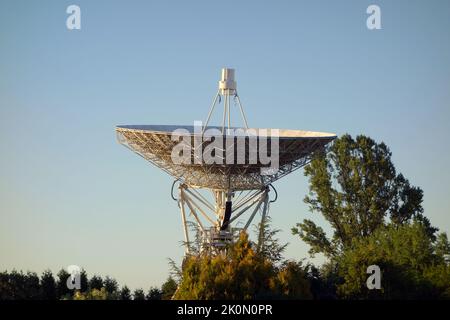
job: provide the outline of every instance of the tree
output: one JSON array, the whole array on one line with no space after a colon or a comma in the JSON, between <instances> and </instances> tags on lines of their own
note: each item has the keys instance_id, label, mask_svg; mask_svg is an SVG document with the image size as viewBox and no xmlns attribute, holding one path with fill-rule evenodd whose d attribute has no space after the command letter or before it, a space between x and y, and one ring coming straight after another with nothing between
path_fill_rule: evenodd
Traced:
<instances>
[{"instance_id":1,"label":"tree","mask_svg":"<svg viewBox=\"0 0 450 320\"><path fill-rule=\"evenodd\" d=\"M45 300L54 300L57 298L56 283L56 282L51 271L52 270L47 270L45 271L44 271L41 277L40 283L41 291L41 298Z\"/></svg>"},{"instance_id":2,"label":"tree","mask_svg":"<svg viewBox=\"0 0 450 320\"><path fill-rule=\"evenodd\" d=\"M149 290L147 295L146 296L146 300L161 300L162 298L162 290L156 287L151 287Z\"/></svg>"},{"instance_id":3,"label":"tree","mask_svg":"<svg viewBox=\"0 0 450 320\"><path fill-rule=\"evenodd\" d=\"M13 290L13 299L16 300L23 300L27 298L27 290L26 277L23 273L22 271L18 272L14 269L10 274L10 280L11 286Z\"/></svg>"},{"instance_id":4,"label":"tree","mask_svg":"<svg viewBox=\"0 0 450 320\"><path fill-rule=\"evenodd\" d=\"M184 262L181 282L173 298L178 299L208 300L213 299L257 299L278 298L311 299L311 295L307 273L300 263L292 262L284 263L279 269L275 266L274 262L257 253L255 248L255 244L249 241L247 233L241 233L239 240L227 248L226 254L189 256Z\"/></svg>"},{"instance_id":5,"label":"tree","mask_svg":"<svg viewBox=\"0 0 450 320\"><path fill-rule=\"evenodd\" d=\"M131 300L131 295L130 290L127 286L123 286L121 290L120 291L120 295L119 293L120 300Z\"/></svg>"},{"instance_id":6,"label":"tree","mask_svg":"<svg viewBox=\"0 0 450 320\"><path fill-rule=\"evenodd\" d=\"M60 299L67 298L72 295L72 291L67 287L67 280L70 276L70 274L64 269L62 269L58 272L57 277L58 277L57 284L57 298Z\"/></svg>"},{"instance_id":7,"label":"tree","mask_svg":"<svg viewBox=\"0 0 450 320\"><path fill-rule=\"evenodd\" d=\"M242 233L239 240L233 245L228 248L227 255L215 255L217 256L206 255L192 256L186 259L183 266L183 276L178 290L175 295L174 299L190 299L199 300L222 299L251 299L268 291L270 284L269 277L274 272L270 268L269 264L264 263L263 259L259 259L248 239L248 234Z\"/></svg>"},{"instance_id":8,"label":"tree","mask_svg":"<svg viewBox=\"0 0 450 320\"><path fill-rule=\"evenodd\" d=\"M90 290L96 289L100 291L103 286L104 285L103 280L101 277L102 276L94 275L88 282L89 291Z\"/></svg>"},{"instance_id":9,"label":"tree","mask_svg":"<svg viewBox=\"0 0 450 320\"><path fill-rule=\"evenodd\" d=\"M311 287L307 272L308 267L304 268L300 262L290 261L286 261L283 265L279 272L277 274L277 285L278 287L274 290L284 299L312 299Z\"/></svg>"},{"instance_id":10,"label":"tree","mask_svg":"<svg viewBox=\"0 0 450 320\"><path fill-rule=\"evenodd\" d=\"M276 264L280 262L283 258L283 254L288 244L280 244L279 239L275 236L282 230L278 229L271 229L271 219L268 215L263 222L259 223L257 229L257 233L261 232L261 243L258 248L257 253L266 259Z\"/></svg>"},{"instance_id":11,"label":"tree","mask_svg":"<svg viewBox=\"0 0 450 320\"><path fill-rule=\"evenodd\" d=\"M445 264L441 258L434 253L433 244L427 233L426 227L419 222L414 221L400 226L393 223L376 231L368 237L354 239L352 248L347 248L337 260L339 267L339 272L343 280L343 284L338 284L338 294L343 298L408 299L427 299L446 298L450 290L450 267ZM366 272L369 265L377 265L381 268L382 290L368 290L366 283L368 276Z\"/></svg>"},{"instance_id":12,"label":"tree","mask_svg":"<svg viewBox=\"0 0 450 320\"><path fill-rule=\"evenodd\" d=\"M423 215L422 203L423 193L421 189L410 185L409 181L401 174L397 174L391 159L391 153L388 147L383 143L377 143L370 138L362 135L357 136L355 140L348 134L336 139L328 154L321 153L305 167L305 176L309 177L310 191L303 201L308 204L311 211L320 213L330 224L334 232L330 240L323 229L310 220L305 219L302 223L298 223L292 230L293 234L299 235L301 239L310 245L310 254L322 253L329 257L335 256L350 246L353 239L366 237L372 234L379 228L385 225L388 219L398 226L408 222L413 218L428 221ZM430 226L428 231L431 236L437 230Z\"/></svg>"},{"instance_id":13,"label":"tree","mask_svg":"<svg viewBox=\"0 0 450 320\"><path fill-rule=\"evenodd\" d=\"M114 300L118 299L118 284L116 280L115 279L108 276L107 276L104 281L104 287L106 291L109 300Z\"/></svg>"},{"instance_id":14,"label":"tree","mask_svg":"<svg viewBox=\"0 0 450 320\"><path fill-rule=\"evenodd\" d=\"M310 282L311 288L311 292L315 300L333 300L337 299L336 285L342 282L342 278L339 276L338 271L337 264L333 261L327 261L318 268L313 265L311 265L308 273L308 277Z\"/></svg>"},{"instance_id":15,"label":"tree","mask_svg":"<svg viewBox=\"0 0 450 320\"><path fill-rule=\"evenodd\" d=\"M26 299L28 294L26 284L26 275L24 275L22 271L18 272L15 270L11 270L13 271L9 273L6 271L0 274L0 297L5 300L21 300Z\"/></svg>"},{"instance_id":16,"label":"tree","mask_svg":"<svg viewBox=\"0 0 450 320\"><path fill-rule=\"evenodd\" d=\"M25 292L25 296L24 298L28 300L35 300L40 299L40 281L38 276L36 272L32 272L28 271L25 276L24 283Z\"/></svg>"},{"instance_id":17,"label":"tree","mask_svg":"<svg viewBox=\"0 0 450 320\"><path fill-rule=\"evenodd\" d=\"M446 255L450 255L450 243L448 240L447 234L445 233L440 233L437 237L437 239L434 247L436 255L437 255L444 258Z\"/></svg>"},{"instance_id":18,"label":"tree","mask_svg":"<svg viewBox=\"0 0 450 320\"><path fill-rule=\"evenodd\" d=\"M136 289L135 291L134 289L133 295L133 299L136 300L145 300L145 294L143 290L141 289Z\"/></svg>"},{"instance_id":19,"label":"tree","mask_svg":"<svg viewBox=\"0 0 450 320\"><path fill-rule=\"evenodd\" d=\"M176 281L170 276L168 278L163 284L161 288L161 292L162 294L161 296L163 300L170 300L175 293L177 289L178 286Z\"/></svg>"},{"instance_id":20,"label":"tree","mask_svg":"<svg viewBox=\"0 0 450 320\"><path fill-rule=\"evenodd\" d=\"M88 278L87 273L83 268L80 273L80 291L83 292L87 292L88 290Z\"/></svg>"},{"instance_id":21,"label":"tree","mask_svg":"<svg viewBox=\"0 0 450 320\"><path fill-rule=\"evenodd\" d=\"M0 300L10 300L12 296L12 287L10 283L10 277L8 272L6 271L0 273Z\"/></svg>"}]
</instances>

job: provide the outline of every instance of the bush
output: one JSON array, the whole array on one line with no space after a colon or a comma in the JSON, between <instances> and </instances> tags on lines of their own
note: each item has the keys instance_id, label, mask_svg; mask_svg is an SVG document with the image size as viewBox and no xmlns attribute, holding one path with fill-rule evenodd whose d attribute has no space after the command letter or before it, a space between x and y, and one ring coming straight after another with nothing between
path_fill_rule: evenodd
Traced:
<instances>
[{"instance_id":1,"label":"bush","mask_svg":"<svg viewBox=\"0 0 450 320\"><path fill-rule=\"evenodd\" d=\"M281 268L276 268L273 262L256 253L254 246L248 239L248 234L242 233L238 241L229 247L226 254L221 254L213 256L203 255L188 257L183 264L182 279L174 298L191 300L192 299L206 300L219 299L254 299L281 298L308 299L312 297L306 272L299 263L292 262L284 263Z\"/></svg>"}]
</instances>

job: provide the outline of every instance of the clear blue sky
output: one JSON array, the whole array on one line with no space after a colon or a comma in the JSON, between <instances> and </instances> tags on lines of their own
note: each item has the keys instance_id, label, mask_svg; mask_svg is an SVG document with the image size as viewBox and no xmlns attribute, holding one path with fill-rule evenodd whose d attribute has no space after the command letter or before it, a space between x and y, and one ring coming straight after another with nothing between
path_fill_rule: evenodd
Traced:
<instances>
[{"instance_id":1,"label":"clear blue sky","mask_svg":"<svg viewBox=\"0 0 450 320\"><path fill-rule=\"evenodd\" d=\"M180 261L182 233L178 209L169 194L172 178L115 142L114 126L118 124L188 124L204 119L216 89L221 67L235 67L239 90L251 127L273 127L368 135L390 146L396 167L414 184L423 188L425 214L443 231L450 231L450 181L448 137L450 132L450 1L219 1L0 1L0 269L20 269L41 272L48 267L54 271L72 264L83 266L91 274L110 275L133 288L161 284L168 275L167 257ZM308 247L290 234L290 228L305 217L323 223L319 215L309 213L302 200L307 191L307 179L298 171L275 184L281 197L270 209L274 225L282 229L281 239L290 242L287 258L306 258ZM69 4L79 4L82 14L82 30L70 31L65 27L66 9ZM382 30L370 31L366 28L366 7L372 3L380 5L382 13Z\"/></svg>"}]
</instances>

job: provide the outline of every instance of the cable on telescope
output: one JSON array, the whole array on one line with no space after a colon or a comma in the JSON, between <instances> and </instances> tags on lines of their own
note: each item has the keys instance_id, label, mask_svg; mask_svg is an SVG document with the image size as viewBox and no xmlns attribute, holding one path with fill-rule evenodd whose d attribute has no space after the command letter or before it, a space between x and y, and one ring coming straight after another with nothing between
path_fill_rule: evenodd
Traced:
<instances>
[{"instance_id":1,"label":"cable on telescope","mask_svg":"<svg viewBox=\"0 0 450 320\"><path fill-rule=\"evenodd\" d=\"M273 185L271 184L268 185L273 189L273 190L275 193L275 199L271 200L270 203L273 203L277 201L278 195L277 191Z\"/></svg>"},{"instance_id":2,"label":"cable on telescope","mask_svg":"<svg viewBox=\"0 0 450 320\"><path fill-rule=\"evenodd\" d=\"M174 197L173 192L174 187L177 181L179 181L179 179L178 179L174 180L174 181L171 188L171 196L174 201L178 202L178 199Z\"/></svg>"}]
</instances>

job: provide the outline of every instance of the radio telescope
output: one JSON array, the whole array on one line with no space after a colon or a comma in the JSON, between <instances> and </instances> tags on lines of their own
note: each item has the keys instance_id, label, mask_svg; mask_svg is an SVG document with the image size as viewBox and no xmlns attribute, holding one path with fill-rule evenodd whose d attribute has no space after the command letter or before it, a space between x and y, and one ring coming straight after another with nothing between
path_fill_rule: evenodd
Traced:
<instances>
[{"instance_id":1,"label":"radio telescope","mask_svg":"<svg viewBox=\"0 0 450 320\"><path fill-rule=\"evenodd\" d=\"M212 253L220 252L242 231L247 229L259 212L261 227L267 216L270 203L276 201L269 199L269 192L273 188L276 200L276 190L271 184L284 176L302 167L310 161L316 152L323 152L327 144L337 137L331 133L278 129L261 129L249 128L237 89L234 69L224 68L218 90L214 98L205 123L196 123L192 126L154 125L120 125L116 127L117 138L119 142L172 176L175 180L172 186L172 198L177 201L180 209L184 236L186 254L191 253L191 240L193 236L189 229L188 218L192 218L200 235L202 249ZM208 126L216 106L222 103L223 107L221 126ZM244 127L231 127L232 106L239 110ZM178 198L173 197L174 187L178 182ZM261 228L259 232L258 245L263 241Z\"/></svg>"}]
</instances>

